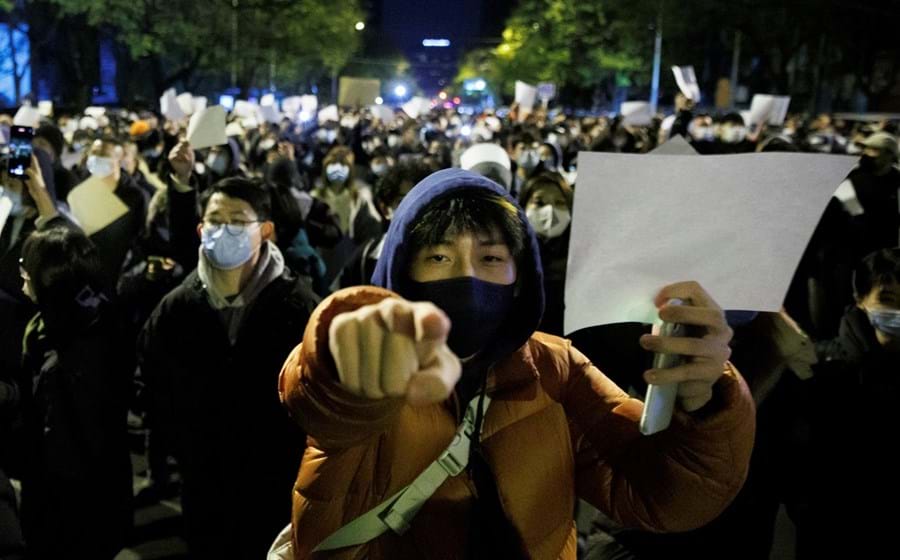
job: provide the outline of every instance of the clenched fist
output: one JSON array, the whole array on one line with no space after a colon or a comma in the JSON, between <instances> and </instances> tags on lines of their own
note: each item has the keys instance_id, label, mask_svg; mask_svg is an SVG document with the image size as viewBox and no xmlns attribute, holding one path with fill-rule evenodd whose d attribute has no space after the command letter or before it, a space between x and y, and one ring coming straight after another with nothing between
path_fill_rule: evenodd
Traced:
<instances>
[{"instance_id":1,"label":"clenched fist","mask_svg":"<svg viewBox=\"0 0 900 560\"><path fill-rule=\"evenodd\" d=\"M461 375L461 363L445 342L451 325L446 315L433 304L425 302L411 302L397 298L387 298L379 303L363 307L355 311L338 315L329 327L329 348L334 358L341 384L352 392L368 398L405 397L411 405L420 406L443 401L448 398Z\"/></svg>"}]
</instances>

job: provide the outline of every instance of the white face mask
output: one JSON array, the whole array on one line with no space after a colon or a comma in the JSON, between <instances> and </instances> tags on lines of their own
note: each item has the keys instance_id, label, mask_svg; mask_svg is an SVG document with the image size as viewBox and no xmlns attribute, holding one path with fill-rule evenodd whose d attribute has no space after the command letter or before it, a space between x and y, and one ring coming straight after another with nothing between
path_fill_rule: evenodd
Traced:
<instances>
[{"instance_id":1,"label":"white face mask","mask_svg":"<svg viewBox=\"0 0 900 560\"><path fill-rule=\"evenodd\" d=\"M89 172L92 176L103 178L113 174L115 167L114 162L112 158L97 156L90 156L87 161L86 165Z\"/></svg>"},{"instance_id":2,"label":"white face mask","mask_svg":"<svg viewBox=\"0 0 900 560\"><path fill-rule=\"evenodd\" d=\"M550 239L560 236L564 232L571 222L571 215L569 209L560 209L548 204L538 207L531 207L526 212L526 216L537 234L542 237Z\"/></svg>"},{"instance_id":3,"label":"white face mask","mask_svg":"<svg viewBox=\"0 0 900 560\"><path fill-rule=\"evenodd\" d=\"M730 144L736 144L742 142L746 137L746 131L743 127L735 126L724 127L721 138L723 142Z\"/></svg>"},{"instance_id":4,"label":"white face mask","mask_svg":"<svg viewBox=\"0 0 900 560\"><path fill-rule=\"evenodd\" d=\"M689 128L689 132L693 139L697 141L710 141L714 139L714 133L712 127L700 125L698 126L693 126Z\"/></svg>"},{"instance_id":5,"label":"white face mask","mask_svg":"<svg viewBox=\"0 0 900 560\"><path fill-rule=\"evenodd\" d=\"M326 167L326 176L329 182L333 183L342 184L346 182L349 177L350 170L348 166L338 163L332 163Z\"/></svg>"},{"instance_id":6,"label":"white face mask","mask_svg":"<svg viewBox=\"0 0 900 560\"><path fill-rule=\"evenodd\" d=\"M388 171L388 167L386 163L378 163L376 164L372 164L371 169L376 176L381 177L385 175Z\"/></svg>"}]
</instances>

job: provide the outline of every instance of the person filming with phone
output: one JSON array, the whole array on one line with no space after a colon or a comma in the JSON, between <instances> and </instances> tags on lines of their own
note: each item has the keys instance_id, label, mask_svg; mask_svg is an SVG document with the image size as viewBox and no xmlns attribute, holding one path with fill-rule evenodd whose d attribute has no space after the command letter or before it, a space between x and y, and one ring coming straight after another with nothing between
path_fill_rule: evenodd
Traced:
<instances>
[{"instance_id":1,"label":"person filming with phone","mask_svg":"<svg viewBox=\"0 0 900 560\"><path fill-rule=\"evenodd\" d=\"M22 340L27 322L34 313L33 303L21 292L20 261L24 242L32 232L59 226L71 225L58 211L45 182L36 156L32 155L21 177L10 174L5 162L0 173L0 382L16 382L20 380L22 368L21 360ZM4 411L0 409L0 440L4 428L3 424Z\"/></svg>"},{"instance_id":2,"label":"person filming with phone","mask_svg":"<svg viewBox=\"0 0 900 560\"><path fill-rule=\"evenodd\" d=\"M370 558L575 558L577 545L573 514L576 498L583 498L622 524L662 532L683 531L703 525L717 516L737 493L746 474L754 433L754 408L747 385L728 362L731 333L721 309L703 287L691 281L662 287L655 301L663 320L695 327L699 334L678 339L647 335L640 342L647 351L686 356L683 366L644 373L648 383L679 382L678 403L670 428L648 437L638 431L643 403L627 395L566 340L536 331L544 306L539 244L524 212L501 186L483 177L458 169L433 174L412 189L395 212L371 286L343 289L322 302L311 317L301 344L288 357L278 382L282 401L310 438L294 489L292 522L274 543L272 554L290 549L294 558L311 558L314 551L339 550ZM680 306L664 305L672 297L687 302Z\"/></svg>"}]
</instances>

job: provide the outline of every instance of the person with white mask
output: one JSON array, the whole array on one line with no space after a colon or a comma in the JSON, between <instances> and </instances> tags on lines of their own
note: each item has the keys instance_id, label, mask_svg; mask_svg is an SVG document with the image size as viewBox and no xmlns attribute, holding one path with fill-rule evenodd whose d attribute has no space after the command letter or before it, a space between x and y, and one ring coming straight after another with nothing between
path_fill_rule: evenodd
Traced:
<instances>
[{"instance_id":1,"label":"person with white mask","mask_svg":"<svg viewBox=\"0 0 900 560\"><path fill-rule=\"evenodd\" d=\"M842 557L872 556L892 543L892 520L878 515L836 516L832 512L866 512L885 499L900 495L900 487L896 475L900 461L888 450L899 425L895 409L896 398L900 391L900 345L900 247L879 249L866 256L855 269L852 284L855 303L846 309L836 338L815 343L819 363L813 366L815 376L808 382L811 407L809 427L811 446L805 456L816 469L809 491L809 513L803 519L809 535L834 535L825 542L815 538L801 544L817 558L836 553ZM844 484L832 484L839 478L848 482ZM863 531L868 536L864 539L857 538Z\"/></svg>"},{"instance_id":2,"label":"person with white mask","mask_svg":"<svg viewBox=\"0 0 900 560\"><path fill-rule=\"evenodd\" d=\"M112 288L116 285L120 273L130 260L140 254L140 245L145 229L147 209L146 199L140 189L128 173L123 172L122 165L124 154L123 143L113 137L94 140L88 152L85 167L93 181L97 179L117 197L128 209L127 213L88 237L97 245L104 275Z\"/></svg>"},{"instance_id":3,"label":"person with white mask","mask_svg":"<svg viewBox=\"0 0 900 560\"><path fill-rule=\"evenodd\" d=\"M538 136L529 132L524 132L511 142L512 148L511 159L515 161L516 165L516 174L514 184L511 190L514 194L519 192L526 181L534 176L542 170L541 165L540 142Z\"/></svg>"},{"instance_id":4,"label":"person with white mask","mask_svg":"<svg viewBox=\"0 0 900 560\"><path fill-rule=\"evenodd\" d=\"M354 170L355 159L352 151L348 148L340 146L330 150L323 161L323 174L312 192L313 197L326 202L337 217L342 233L357 243L362 243L371 238L380 236L382 232L380 216L374 204L370 186L356 178Z\"/></svg>"},{"instance_id":5,"label":"person with white mask","mask_svg":"<svg viewBox=\"0 0 900 560\"><path fill-rule=\"evenodd\" d=\"M151 430L169 444L181 468L186 538L191 558L261 558L290 511L289 489L295 477L306 438L284 415L274 389L281 362L302 335L309 315L319 300L306 283L286 268L282 254L275 244L269 190L259 181L234 177L215 184L200 196L200 223L195 227L201 243L196 255L197 268L154 309L138 340L138 357L149 397L148 418Z\"/></svg>"},{"instance_id":6,"label":"person with white mask","mask_svg":"<svg viewBox=\"0 0 900 560\"><path fill-rule=\"evenodd\" d=\"M546 300L545 312L539 330L559 335L563 335L564 294L573 194L572 188L560 174L552 172L542 172L526 182L519 197L520 203L525 209L527 217L537 235L544 269L544 288Z\"/></svg>"}]
</instances>

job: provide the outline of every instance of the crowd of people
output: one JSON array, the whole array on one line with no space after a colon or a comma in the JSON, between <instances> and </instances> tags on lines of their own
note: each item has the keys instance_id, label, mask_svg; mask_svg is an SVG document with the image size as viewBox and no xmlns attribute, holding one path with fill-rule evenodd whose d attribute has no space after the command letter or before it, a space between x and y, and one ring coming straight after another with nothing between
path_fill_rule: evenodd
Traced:
<instances>
[{"instance_id":1,"label":"crowd of people","mask_svg":"<svg viewBox=\"0 0 900 560\"><path fill-rule=\"evenodd\" d=\"M134 502L181 496L185 541L195 558L261 558L288 521L286 542L296 558L306 558L331 535L404 489L438 457L470 409L472 451L425 505L412 508L411 528L348 541L370 558L656 558L666 556L768 558L778 508L783 504L797 527L797 557L864 548L890 538L889 522L869 507L880 496L898 489L887 444L897 422L889 412L900 384L900 217L897 124L790 114L782 127L748 126L739 113L705 114L680 95L673 115L637 127L616 115L579 117L539 108L469 114L439 106L415 119L399 111L385 121L364 109L343 108L336 120L270 123L229 116L227 144L195 150L186 139L186 125L149 111L44 119L35 131L33 161L22 179L2 173L0 198L9 208L0 237L0 558L111 558L129 543ZM644 325L620 324L564 333L565 281L580 151L647 153L678 134L702 155L784 151L857 155L859 164L826 211L802 258L781 313L725 314L699 284L661 286L661 315L703 328L689 349L652 335ZM648 372L651 350L691 355L672 429L643 438L637 431L645 383L677 379L666 371ZM66 203L68 195L89 178L98 179L128 210L88 236ZM128 414L148 430L146 487L133 496ZM666 296L689 299L694 313L663 306Z\"/></svg>"}]
</instances>

